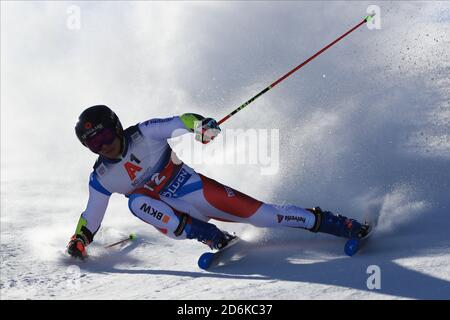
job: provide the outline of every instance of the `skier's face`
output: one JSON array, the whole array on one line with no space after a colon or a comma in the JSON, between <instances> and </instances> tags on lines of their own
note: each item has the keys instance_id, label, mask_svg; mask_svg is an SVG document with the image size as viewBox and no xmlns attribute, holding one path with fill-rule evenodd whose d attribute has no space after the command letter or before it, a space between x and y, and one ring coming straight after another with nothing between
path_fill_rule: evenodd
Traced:
<instances>
[{"instance_id":1,"label":"skier's face","mask_svg":"<svg viewBox=\"0 0 450 320\"><path fill-rule=\"evenodd\" d=\"M101 156L106 157L112 159L118 158L120 155L121 148L121 144L120 140L117 136L111 144L103 144L100 151L97 153L101 155Z\"/></svg>"}]
</instances>

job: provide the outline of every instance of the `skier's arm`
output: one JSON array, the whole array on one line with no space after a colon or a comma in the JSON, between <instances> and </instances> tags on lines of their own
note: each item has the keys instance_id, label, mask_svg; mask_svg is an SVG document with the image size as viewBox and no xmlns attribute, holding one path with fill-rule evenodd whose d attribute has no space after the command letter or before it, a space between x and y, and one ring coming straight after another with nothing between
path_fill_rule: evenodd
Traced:
<instances>
[{"instance_id":1,"label":"skier's arm","mask_svg":"<svg viewBox=\"0 0 450 320\"><path fill-rule=\"evenodd\" d=\"M176 137L189 132L189 131L185 126L183 122L179 116L175 116L170 118L156 118L148 120L139 124L139 128L144 136L156 140L165 140L174 137Z\"/></svg>"},{"instance_id":2,"label":"skier's arm","mask_svg":"<svg viewBox=\"0 0 450 320\"><path fill-rule=\"evenodd\" d=\"M206 118L200 115L192 113L187 113L180 116L175 116L170 118L158 119L152 119L139 124L139 128L143 135L152 139L161 140L176 137L189 132L195 132L195 136L196 140L206 143L210 141L216 137L220 131L219 126L215 120L211 118Z\"/></svg>"},{"instance_id":3,"label":"skier's arm","mask_svg":"<svg viewBox=\"0 0 450 320\"><path fill-rule=\"evenodd\" d=\"M96 233L99 229L108 205L109 199L111 194L105 189L101 189L101 186L94 184L96 183L91 181L89 187L89 199L85 211L81 214L75 232L70 241L68 247L68 253L73 256L83 258L87 255L85 247L92 242Z\"/></svg>"}]
</instances>

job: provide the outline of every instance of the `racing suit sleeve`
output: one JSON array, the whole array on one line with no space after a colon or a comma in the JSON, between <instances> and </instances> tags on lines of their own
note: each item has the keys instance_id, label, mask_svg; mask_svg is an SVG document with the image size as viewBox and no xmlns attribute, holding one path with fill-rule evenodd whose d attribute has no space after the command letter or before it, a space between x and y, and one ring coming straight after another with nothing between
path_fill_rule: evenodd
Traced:
<instances>
[{"instance_id":1,"label":"racing suit sleeve","mask_svg":"<svg viewBox=\"0 0 450 320\"><path fill-rule=\"evenodd\" d=\"M143 135L149 138L157 140L163 140L176 137L190 132L194 132L196 122L200 121L205 118L200 115L191 113L187 113L180 116L176 116L168 118L157 118L148 120L139 124L139 128Z\"/></svg>"},{"instance_id":2,"label":"racing suit sleeve","mask_svg":"<svg viewBox=\"0 0 450 320\"><path fill-rule=\"evenodd\" d=\"M92 242L94 237L100 226L107 208L110 196L98 191L91 186L89 186L89 197L86 209L81 215L76 230L76 235L81 235L85 239L87 239L87 244Z\"/></svg>"}]
</instances>

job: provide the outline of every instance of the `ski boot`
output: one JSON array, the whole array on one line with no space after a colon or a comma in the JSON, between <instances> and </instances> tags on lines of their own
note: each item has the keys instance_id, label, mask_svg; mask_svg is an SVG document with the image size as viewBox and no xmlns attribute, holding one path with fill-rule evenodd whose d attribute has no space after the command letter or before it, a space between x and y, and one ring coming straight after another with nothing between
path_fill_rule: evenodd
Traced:
<instances>
[{"instance_id":1,"label":"ski boot","mask_svg":"<svg viewBox=\"0 0 450 320\"><path fill-rule=\"evenodd\" d=\"M315 207L307 210L311 212L315 215L316 219L314 227L309 231L316 232L321 232L331 234L340 237L346 238L347 240L344 247L344 252L349 256L355 255L360 249L362 240L371 232L370 227L367 223L363 224L359 223L357 220L348 218L338 214L334 214L328 211L322 211L320 207Z\"/></svg>"},{"instance_id":2,"label":"ski boot","mask_svg":"<svg viewBox=\"0 0 450 320\"><path fill-rule=\"evenodd\" d=\"M228 233L224 231L222 231L213 224L206 222L190 217L190 221L186 223L184 230L186 233L188 239L196 239L201 242L209 246L213 250L220 250L226 247L230 241L237 237Z\"/></svg>"},{"instance_id":3,"label":"ski boot","mask_svg":"<svg viewBox=\"0 0 450 320\"><path fill-rule=\"evenodd\" d=\"M315 232L319 232L331 234L336 236L345 238L350 239L361 239L365 237L369 232L369 226L367 223L363 224L354 219L351 219L344 216L338 214L334 214L328 211L324 211L319 207L312 208L307 208L307 210L311 212L315 215L316 219L314 227L309 231Z\"/></svg>"}]
</instances>

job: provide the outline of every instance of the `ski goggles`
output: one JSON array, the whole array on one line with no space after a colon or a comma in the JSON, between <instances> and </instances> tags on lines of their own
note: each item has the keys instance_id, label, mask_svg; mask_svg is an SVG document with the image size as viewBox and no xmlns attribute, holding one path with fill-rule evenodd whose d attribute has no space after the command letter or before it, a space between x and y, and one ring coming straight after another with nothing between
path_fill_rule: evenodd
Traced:
<instances>
[{"instance_id":1,"label":"ski goggles","mask_svg":"<svg viewBox=\"0 0 450 320\"><path fill-rule=\"evenodd\" d=\"M113 143L116 137L116 133L113 129L107 128L105 128L100 131L92 137L87 139L85 142L85 144L89 149L95 153L99 153L101 150L103 145L109 145Z\"/></svg>"}]
</instances>

